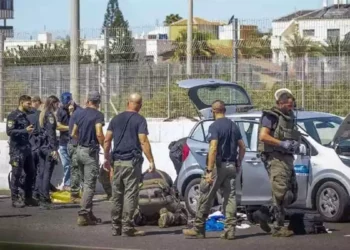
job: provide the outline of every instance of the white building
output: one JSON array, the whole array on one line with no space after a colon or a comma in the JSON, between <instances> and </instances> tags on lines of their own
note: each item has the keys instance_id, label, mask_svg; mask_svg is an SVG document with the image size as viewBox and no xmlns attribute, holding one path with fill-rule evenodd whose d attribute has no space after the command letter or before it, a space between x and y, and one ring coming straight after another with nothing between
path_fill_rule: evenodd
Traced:
<instances>
[{"instance_id":1,"label":"white building","mask_svg":"<svg viewBox=\"0 0 350 250\"><path fill-rule=\"evenodd\" d=\"M330 6L328 6L328 2L324 0L324 4L323 8L315 10L301 10L275 20L272 23L272 29L271 48L273 52L273 62L281 64L285 60L289 60L288 56L286 52L285 43L286 39L288 38L297 30L302 37L308 37L312 40L326 44L326 41L331 38L339 38L342 40L350 36L350 0L334 0Z\"/></svg>"}]
</instances>

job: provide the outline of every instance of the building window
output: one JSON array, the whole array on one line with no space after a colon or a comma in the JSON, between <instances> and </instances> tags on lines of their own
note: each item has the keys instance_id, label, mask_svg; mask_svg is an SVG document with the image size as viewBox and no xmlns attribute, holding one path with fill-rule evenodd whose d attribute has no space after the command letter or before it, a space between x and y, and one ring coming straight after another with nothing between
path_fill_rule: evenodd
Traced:
<instances>
[{"instance_id":1,"label":"building window","mask_svg":"<svg viewBox=\"0 0 350 250\"><path fill-rule=\"evenodd\" d=\"M336 39L340 37L340 29L328 29L327 32L327 37L328 41L330 39Z\"/></svg>"},{"instance_id":2,"label":"building window","mask_svg":"<svg viewBox=\"0 0 350 250\"><path fill-rule=\"evenodd\" d=\"M315 30L313 29L306 29L308 30L303 30L303 36L306 37L311 37L315 36Z\"/></svg>"},{"instance_id":3,"label":"building window","mask_svg":"<svg viewBox=\"0 0 350 250\"><path fill-rule=\"evenodd\" d=\"M13 10L13 0L0 0L0 9L3 10Z\"/></svg>"}]
</instances>

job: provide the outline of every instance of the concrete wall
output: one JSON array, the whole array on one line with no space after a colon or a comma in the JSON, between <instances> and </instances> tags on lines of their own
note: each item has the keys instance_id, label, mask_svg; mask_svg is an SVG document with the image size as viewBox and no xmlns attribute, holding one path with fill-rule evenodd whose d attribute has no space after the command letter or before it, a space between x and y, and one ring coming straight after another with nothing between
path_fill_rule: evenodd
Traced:
<instances>
[{"instance_id":1,"label":"concrete wall","mask_svg":"<svg viewBox=\"0 0 350 250\"><path fill-rule=\"evenodd\" d=\"M155 160L156 166L158 169L166 171L174 180L176 177L176 173L172 163L168 156L169 154L168 146L170 142L179 139L188 135L195 123L188 121L179 121L175 122L148 122L149 132L149 138L151 142L152 149ZM11 168L9 164L9 146L6 140L0 140L0 189L8 189L8 182L7 180L8 174ZM62 179L63 173L61 165L56 165L54 173L52 178L52 182L56 187L62 183ZM0 132L4 132L6 127L5 123L0 123ZM143 167L144 171L148 169L148 162L146 158ZM97 190L98 192L102 191L101 185L98 183ZM100 157L101 162L104 157ZM108 123L106 127L104 128L108 127Z\"/></svg>"}]
</instances>

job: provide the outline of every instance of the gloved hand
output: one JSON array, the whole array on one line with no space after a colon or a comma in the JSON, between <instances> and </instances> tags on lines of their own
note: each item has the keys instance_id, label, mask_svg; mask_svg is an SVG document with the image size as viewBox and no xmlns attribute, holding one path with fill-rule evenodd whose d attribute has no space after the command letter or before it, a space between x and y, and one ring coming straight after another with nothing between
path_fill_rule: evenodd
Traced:
<instances>
[{"instance_id":1,"label":"gloved hand","mask_svg":"<svg viewBox=\"0 0 350 250\"><path fill-rule=\"evenodd\" d=\"M290 151L293 153L297 153L299 151L300 143L297 141L293 140L292 143Z\"/></svg>"},{"instance_id":2,"label":"gloved hand","mask_svg":"<svg viewBox=\"0 0 350 250\"><path fill-rule=\"evenodd\" d=\"M285 140L287 141L281 141L280 144L281 147L289 151L290 149L291 151L293 141L289 140Z\"/></svg>"}]
</instances>

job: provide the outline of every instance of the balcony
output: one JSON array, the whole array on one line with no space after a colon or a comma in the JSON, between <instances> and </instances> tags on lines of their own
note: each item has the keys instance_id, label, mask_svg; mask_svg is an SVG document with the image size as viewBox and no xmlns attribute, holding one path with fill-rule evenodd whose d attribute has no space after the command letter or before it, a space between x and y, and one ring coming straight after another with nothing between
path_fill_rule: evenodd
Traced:
<instances>
[{"instance_id":1,"label":"balcony","mask_svg":"<svg viewBox=\"0 0 350 250\"><path fill-rule=\"evenodd\" d=\"M14 6L13 1L15 0L0 0L0 19L13 19L14 17Z\"/></svg>"}]
</instances>

